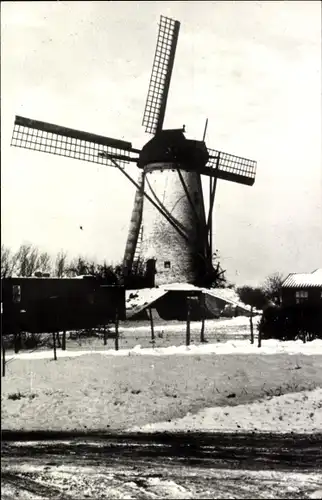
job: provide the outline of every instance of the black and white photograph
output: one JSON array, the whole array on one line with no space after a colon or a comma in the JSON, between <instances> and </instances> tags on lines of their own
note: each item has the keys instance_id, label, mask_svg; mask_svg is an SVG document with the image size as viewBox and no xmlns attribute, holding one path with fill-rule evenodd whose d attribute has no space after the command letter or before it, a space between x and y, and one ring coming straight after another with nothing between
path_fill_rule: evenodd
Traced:
<instances>
[{"instance_id":1,"label":"black and white photograph","mask_svg":"<svg viewBox=\"0 0 322 500\"><path fill-rule=\"evenodd\" d=\"M82 499L267 499L322 499L322 274L321 3L316 0L120 1L5 1L1 2L1 492L3 500Z\"/></svg>"}]
</instances>

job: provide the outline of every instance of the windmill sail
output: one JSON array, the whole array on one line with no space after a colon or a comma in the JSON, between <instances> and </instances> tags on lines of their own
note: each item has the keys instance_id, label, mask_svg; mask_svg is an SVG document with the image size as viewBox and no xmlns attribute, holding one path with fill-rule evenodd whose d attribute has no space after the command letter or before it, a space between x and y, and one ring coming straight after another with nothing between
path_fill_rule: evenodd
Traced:
<instances>
[{"instance_id":1,"label":"windmill sail","mask_svg":"<svg viewBox=\"0 0 322 500\"><path fill-rule=\"evenodd\" d=\"M134 202L124 257L124 271L134 274L136 257L141 249L141 262L154 261L155 285L183 282L198 284L209 283L212 278L212 250L213 246L212 229L212 213L215 198L217 178L250 186L254 184L257 165L255 161L207 148L204 141L194 141L186 139L182 129L163 130L163 125L180 26L180 22L161 15L152 71L142 123L147 131L155 136L140 151L131 147L131 143L17 116L15 122L11 145L118 168L136 187ZM209 210L206 218L201 175L209 176ZM141 171L138 182L134 181L123 166L129 162L136 162ZM143 226L143 236L140 230Z\"/></svg>"},{"instance_id":2,"label":"windmill sail","mask_svg":"<svg viewBox=\"0 0 322 500\"><path fill-rule=\"evenodd\" d=\"M251 186L254 184L256 174L257 162L252 160L208 148L209 155L209 159L205 168L204 174L214 176L217 178Z\"/></svg>"},{"instance_id":3,"label":"windmill sail","mask_svg":"<svg viewBox=\"0 0 322 500\"><path fill-rule=\"evenodd\" d=\"M160 21L158 37L150 82L142 124L145 128L146 132L154 134L162 129L164 119L167 100L174 60L180 26L179 22L161 15Z\"/></svg>"},{"instance_id":4,"label":"windmill sail","mask_svg":"<svg viewBox=\"0 0 322 500\"><path fill-rule=\"evenodd\" d=\"M19 116L16 115L11 145L14 146L52 154L105 165L114 166L109 157L113 158L122 164L132 161L137 161L129 154L138 152L133 149L131 143L60 126Z\"/></svg>"}]
</instances>

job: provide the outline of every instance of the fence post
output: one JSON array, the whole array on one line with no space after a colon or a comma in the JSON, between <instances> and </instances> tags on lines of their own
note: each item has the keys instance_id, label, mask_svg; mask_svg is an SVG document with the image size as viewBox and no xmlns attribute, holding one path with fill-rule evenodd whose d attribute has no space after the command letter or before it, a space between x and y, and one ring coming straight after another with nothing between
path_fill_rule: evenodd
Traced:
<instances>
[{"instance_id":1,"label":"fence post","mask_svg":"<svg viewBox=\"0 0 322 500\"><path fill-rule=\"evenodd\" d=\"M115 350L118 351L119 349L119 324L118 309L116 309L115 318Z\"/></svg>"},{"instance_id":2,"label":"fence post","mask_svg":"<svg viewBox=\"0 0 322 500\"><path fill-rule=\"evenodd\" d=\"M187 315L186 332L186 346L189 346L190 344L190 308L191 306L190 299L191 298L187 297Z\"/></svg>"},{"instance_id":3,"label":"fence post","mask_svg":"<svg viewBox=\"0 0 322 500\"><path fill-rule=\"evenodd\" d=\"M56 344L56 332L53 332L53 343L54 357L55 362L57 359Z\"/></svg>"},{"instance_id":4,"label":"fence post","mask_svg":"<svg viewBox=\"0 0 322 500\"><path fill-rule=\"evenodd\" d=\"M262 335L261 328L258 327L258 345L259 349L261 347L262 339Z\"/></svg>"},{"instance_id":5,"label":"fence post","mask_svg":"<svg viewBox=\"0 0 322 500\"><path fill-rule=\"evenodd\" d=\"M19 347L21 347L21 332L15 332L14 335L14 350L15 354L19 352Z\"/></svg>"},{"instance_id":6,"label":"fence post","mask_svg":"<svg viewBox=\"0 0 322 500\"><path fill-rule=\"evenodd\" d=\"M66 330L63 331L62 340L62 350L64 350L65 352L66 348Z\"/></svg>"},{"instance_id":7,"label":"fence post","mask_svg":"<svg viewBox=\"0 0 322 500\"><path fill-rule=\"evenodd\" d=\"M201 325L200 340L201 343L206 343L204 334L205 328L205 313L206 309L205 304L205 294L203 293L201 293L200 298L201 312L202 316L201 321L202 321Z\"/></svg>"},{"instance_id":8,"label":"fence post","mask_svg":"<svg viewBox=\"0 0 322 500\"><path fill-rule=\"evenodd\" d=\"M151 308L149 308L148 311L149 311L149 315L151 330L151 340L153 344L155 343L155 339L154 326L153 317Z\"/></svg>"},{"instance_id":9,"label":"fence post","mask_svg":"<svg viewBox=\"0 0 322 500\"><path fill-rule=\"evenodd\" d=\"M5 357L5 345L3 335L1 332L2 351L2 375L4 378L5 374L5 362L6 364Z\"/></svg>"},{"instance_id":10,"label":"fence post","mask_svg":"<svg viewBox=\"0 0 322 500\"><path fill-rule=\"evenodd\" d=\"M254 345L254 339L253 322L253 308L251 305L251 312L250 321L250 325L251 341L250 339L252 345L253 343Z\"/></svg>"}]
</instances>

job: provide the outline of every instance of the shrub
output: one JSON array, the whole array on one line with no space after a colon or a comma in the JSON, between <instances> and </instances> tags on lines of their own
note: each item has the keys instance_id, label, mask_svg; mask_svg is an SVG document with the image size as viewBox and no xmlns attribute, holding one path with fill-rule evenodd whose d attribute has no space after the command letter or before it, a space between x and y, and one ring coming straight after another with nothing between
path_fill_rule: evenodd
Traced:
<instances>
[{"instance_id":1,"label":"shrub","mask_svg":"<svg viewBox=\"0 0 322 500\"><path fill-rule=\"evenodd\" d=\"M26 398L33 399L38 395L34 393L26 394L27 393L22 393L19 391L20 392L8 394L7 398L14 401L22 399L22 398Z\"/></svg>"},{"instance_id":2,"label":"shrub","mask_svg":"<svg viewBox=\"0 0 322 500\"><path fill-rule=\"evenodd\" d=\"M44 342L43 335L38 333L27 333L26 335L25 333L25 337L23 340L24 347L27 349L34 349L41 346Z\"/></svg>"},{"instance_id":3,"label":"shrub","mask_svg":"<svg viewBox=\"0 0 322 500\"><path fill-rule=\"evenodd\" d=\"M16 337L12 334L6 335L4 337L4 345L5 349L15 349L15 353L23 349L35 349L44 346L48 347L51 339L51 335L47 334L33 333L29 333L23 332L19 335L18 333Z\"/></svg>"},{"instance_id":4,"label":"shrub","mask_svg":"<svg viewBox=\"0 0 322 500\"><path fill-rule=\"evenodd\" d=\"M261 319L258 325L258 329L264 339L273 338L280 340L295 340L301 338L304 340L312 340L318 338L322 339L322 311L320 307L300 304L293 306L270 306L264 311Z\"/></svg>"}]
</instances>

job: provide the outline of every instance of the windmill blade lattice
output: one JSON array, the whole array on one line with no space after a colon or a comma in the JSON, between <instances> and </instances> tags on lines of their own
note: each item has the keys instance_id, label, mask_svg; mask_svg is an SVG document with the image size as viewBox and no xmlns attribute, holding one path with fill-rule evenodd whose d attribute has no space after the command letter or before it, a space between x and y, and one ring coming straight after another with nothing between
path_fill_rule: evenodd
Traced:
<instances>
[{"instance_id":1,"label":"windmill blade lattice","mask_svg":"<svg viewBox=\"0 0 322 500\"><path fill-rule=\"evenodd\" d=\"M212 168L214 176L220 179L231 181L250 186L254 184L256 174L257 162L252 160L208 148L209 158L206 168Z\"/></svg>"},{"instance_id":2,"label":"windmill blade lattice","mask_svg":"<svg viewBox=\"0 0 322 500\"><path fill-rule=\"evenodd\" d=\"M11 144L13 146L24 148L95 163L110 166L115 166L108 157L110 157L122 164L132 161L136 161L130 155L131 152L137 152L132 147L131 143L98 135L80 131L48 123L17 116L16 116Z\"/></svg>"},{"instance_id":3,"label":"windmill blade lattice","mask_svg":"<svg viewBox=\"0 0 322 500\"><path fill-rule=\"evenodd\" d=\"M178 21L173 20L162 15L160 21L158 37L150 82L145 109L142 124L145 128L146 132L154 134L158 131L162 130L171 76L173 67L176 48L180 25Z\"/></svg>"}]
</instances>

